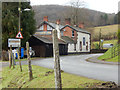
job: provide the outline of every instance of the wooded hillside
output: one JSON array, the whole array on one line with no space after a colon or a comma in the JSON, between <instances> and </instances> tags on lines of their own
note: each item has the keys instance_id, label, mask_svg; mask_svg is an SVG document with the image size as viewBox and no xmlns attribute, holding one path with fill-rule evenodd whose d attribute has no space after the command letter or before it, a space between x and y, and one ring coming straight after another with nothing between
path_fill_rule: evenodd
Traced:
<instances>
[{"instance_id":1,"label":"wooded hillside","mask_svg":"<svg viewBox=\"0 0 120 90\"><path fill-rule=\"evenodd\" d=\"M66 18L70 18L70 16L69 16L71 12L71 7L69 6L53 5L40 5L36 6L32 6L34 11L35 11L35 18L37 22L37 27L43 19L44 16L48 16L49 20L49 21L54 22L56 22L56 19L61 19L61 23L64 24L65 17ZM86 27L98 26L105 25L114 24L114 22L115 14L109 14L97 11L91 10L84 8L80 8L79 11L80 12L79 15L79 21L77 22L84 22Z\"/></svg>"}]
</instances>

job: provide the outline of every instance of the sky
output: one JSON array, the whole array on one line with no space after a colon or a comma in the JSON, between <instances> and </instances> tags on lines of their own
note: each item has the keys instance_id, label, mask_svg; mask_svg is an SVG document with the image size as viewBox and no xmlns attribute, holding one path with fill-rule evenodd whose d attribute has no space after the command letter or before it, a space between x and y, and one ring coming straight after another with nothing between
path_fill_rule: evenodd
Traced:
<instances>
[{"instance_id":1,"label":"sky","mask_svg":"<svg viewBox=\"0 0 120 90\"><path fill-rule=\"evenodd\" d=\"M84 8L89 8L90 9L99 11L109 13L117 13L118 11L118 3L120 0L84 0L82 1L86 2L86 7ZM69 5L69 3L71 0L30 0L32 6L33 5L48 5L52 4L65 5ZM72 0L73 1L75 0Z\"/></svg>"}]
</instances>

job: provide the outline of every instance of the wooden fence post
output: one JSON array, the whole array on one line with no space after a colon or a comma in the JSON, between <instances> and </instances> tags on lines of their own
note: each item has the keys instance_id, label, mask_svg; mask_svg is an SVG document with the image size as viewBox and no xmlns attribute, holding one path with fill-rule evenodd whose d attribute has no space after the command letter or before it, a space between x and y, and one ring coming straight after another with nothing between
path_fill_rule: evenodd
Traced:
<instances>
[{"instance_id":1,"label":"wooden fence post","mask_svg":"<svg viewBox=\"0 0 120 90\"><path fill-rule=\"evenodd\" d=\"M9 68L11 68L11 63L12 65L11 60L11 52L12 51L8 50L9 56Z\"/></svg>"},{"instance_id":2,"label":"wooden fence post","mask_svg":"<svg viewBox=\"0 0 120 90\"><path fill-rule=\"evenodd\" d=\"M12 45L10 45L10 49L11 57L10 55L11 59L11 66L12 64L14 69L15 68L14 65L13 57L12 50Z\"/></svg>"},{"instance_id":3,"label":"wooden fence post","mask_svg":"<svg viewBox=\"0 0 120 90\"><path fill-rule=\"evenodd\" d=\"M12 60L13 68L15 68L14 61L14 57L12 52Z\"/></svg>"},{"instance_id":4,"label":"wooden fence post","mask_svg":"<svg viewBox=\"0 0 120 90\"><path fill-rule=\"evenodd\" d=\"M30 57L29 48L29 44L30 43L26 42L27 54L28 63L28 67L29 71L28 69L29 75L29 80L31 81L33 79L32 70L31 62Z\"/></svg>"},{"instance_id":5,"label":"wooden fence post","mask_svg":"<svg viewBox=\"0 0 120 90\"><path fill-rule=\"evenodd\" d=\"M54 61L54 65L55 79L55 85L56 89L62 89L61 76L60 64L59 51L58 39L57 34L57 30L53 29L53 33L52 31L53 37L53 49Z\"/></svg>"},{"instance_id":6,"label":"wooden fence post","mask_svg":"<svg viewBox=\"0 0 120 90\"><path fill-rule=\"evenodd\" d=\"M20 57L20 48L18 46L17 53L19 62L20 68L21 73L22 71L22 67Z\"/></svg>"}]
</instances>

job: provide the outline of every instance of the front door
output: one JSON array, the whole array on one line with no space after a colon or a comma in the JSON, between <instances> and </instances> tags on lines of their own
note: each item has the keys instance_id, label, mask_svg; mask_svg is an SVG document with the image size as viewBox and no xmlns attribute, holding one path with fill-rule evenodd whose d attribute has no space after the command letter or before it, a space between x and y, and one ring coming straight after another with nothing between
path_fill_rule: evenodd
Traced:
<instances>
[{"instance_id":1,"label":"front door","mask_svg":"<svg viewBox=\"0 0 120 90\"><path fill-rule=\"evenodd\" d=\"M82 42L80 40L80 51L82 51Z\"/></svg>"}]
</instances>

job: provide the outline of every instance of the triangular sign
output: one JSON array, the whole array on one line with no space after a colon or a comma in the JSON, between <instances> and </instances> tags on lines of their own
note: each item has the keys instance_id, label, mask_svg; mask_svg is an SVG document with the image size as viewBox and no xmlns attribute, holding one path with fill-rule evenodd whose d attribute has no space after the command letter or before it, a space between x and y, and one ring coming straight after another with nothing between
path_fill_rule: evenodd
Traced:
<instances>
[{"instance_id":1,"label":"triangular sign","mask_svg":"<svg viewBox=\"0 0 120 90\"><path fill-rule=\"evenodd\" d=\"M17 35L16 34L16 38L23 39L23 37L20 31L19 31Z\"/></svg>"}]
</instances>

